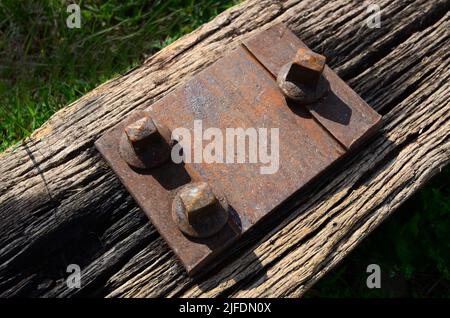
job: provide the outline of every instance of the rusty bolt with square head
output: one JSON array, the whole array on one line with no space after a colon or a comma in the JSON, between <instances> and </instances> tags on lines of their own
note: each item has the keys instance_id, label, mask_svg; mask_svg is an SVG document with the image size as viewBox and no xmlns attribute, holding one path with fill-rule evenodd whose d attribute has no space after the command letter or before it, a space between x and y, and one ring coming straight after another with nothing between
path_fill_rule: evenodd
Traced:
<instances>
[{"instance_id":1,"label":"rusty bolt with square head","mask_svg":"<svg viewBox=\"0 0 450 318\"><path fill-rule=\"evenodd\" d=\"M119 150L122 157L131 167L139 169L147 169L155 167L167 161L170 156L170 146L167 138L169 133L165 127L156 123L152 119L148 114L144 114L141 118L126 126L120 140Z\"/></svg>"},{"instance_id":2,"label":"rusty bolt with square head","mask_svg":"<svg viewBox=\"0 0 450 318\"><path fill-rule=\"evenodd\" d=\"M174 199L172 206L172 215L173 219L183 233L194 238L204 238L209 237L217 233L224 227L228 220L229 213L228 211L229 207L225 199L216 197L208 183L204 182L196 182L184 186L179 190Z\"/></svg>"},{"instance_id":3,"label":"rusty bolt with square head","mask_svg":"<svg viewBox=\"0 0 450 318\"><path fill-rule=\"evenodd\" d=\"M328 81L324 78L323 73L326 63L326 59L325 57L306 48L300 48L291 62L286 64L281 68L277 78L277 83L285 96L293 100L306 104L314 103L325 95L329 90L329 86Z\"/></svg>"}]
</instances>

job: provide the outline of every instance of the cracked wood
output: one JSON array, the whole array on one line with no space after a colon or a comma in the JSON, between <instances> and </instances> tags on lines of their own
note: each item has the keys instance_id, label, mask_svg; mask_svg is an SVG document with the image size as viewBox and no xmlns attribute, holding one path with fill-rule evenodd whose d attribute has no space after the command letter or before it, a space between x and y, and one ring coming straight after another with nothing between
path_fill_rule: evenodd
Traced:
<instances>
[{"instance_id":1,"label":"cracked wood","mask_svg":"<svg viewBox=\"0 0 450 318\"><path fill-rule=\"evenodd\" d=\"M365 27L367 1L309 1L248 1L223 13L213 20L161 51L127 74L104 84L54 115L47 123L19 146L11 148L0 155L0 296L70 296L81 295L117 297L132 296L299 296L346 255L383 220L442 167L450 161L449 51L449 0L379 1L382 11L382 27L376 30ZM144 108L223 55L224 48L231 48L264 27L283 21L311 48L329 57L329 64L373 107L385 116L380 133L361 151L318 182L303 198L297 196L280 210L281 217L264 224L231 252L229 258L212 273L196 280L189 279L176 259L92 146L100 135L136 109ZM67 264L81 265L83 278L81 290L67 289L65 282Z\"/></svg>"}]
</instances>

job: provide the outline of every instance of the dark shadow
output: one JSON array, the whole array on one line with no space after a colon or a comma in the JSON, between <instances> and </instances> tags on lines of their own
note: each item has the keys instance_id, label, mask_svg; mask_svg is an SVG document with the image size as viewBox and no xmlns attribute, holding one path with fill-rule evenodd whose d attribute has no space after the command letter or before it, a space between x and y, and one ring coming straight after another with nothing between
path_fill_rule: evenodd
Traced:
<instances>
[{"instance_id":1,"label":"dark shadow","mask_svg":"<svg viewBox=\"0 0 450 318\"><path fill-rule=\"evenodd\" d=\"M148 170L144 170L132 169L142 175L150 175L154 177L166 190L170 191L182 186L191 182L191 178L187 172L185 168L183 163L178 164L174 163L170 160L161 166Z\"/></svg>"},{"instance_id":2,"label":"dark shadow","mask_svg":"<svg viewBox=\"0 0 450 318\"><path fill-rule=\"evenodd\" d=\"M311 114L304 105L300 105L299 103L288 98L286 98L286 102L291 111L296 115L301 117L304 118L308 119L312 118L312 115Z\"/></svg>"},{"instance_id":3,"label":"dark shadow","mask_svg":"<svg viewBox=\"0 0 450 318\"><path fill-rule=\"evenodd\" d=\"M47 182L44 175L43 171L40 168L32 152L28 146L26 139L22 144L25 150L38 174L41 178L43 182L45 188L49 197L50 201L53 201L53 198Z\"/></svg>"},{"instance_id":4,"label":"dark shadow","mask_svg":"<svg viewBox=\"0 0 450 318\"><path fill-rule=\"evenodd\" d=\"M352 114L352 109L338 96L331 90L323 99L318 102L308 106L310 110L313 110L320 116L331 121L336 122L343 125L348 125L350 121Z\"/></svg>"},{"instance_id":5,"label":"dark shadow","mask_svg":"<svg viewBox=\"0 0 450 318\"><path fill-rule=\"evenodd\" d=\"M350 121L352 114L352 109L339 97L331 91L330 91L328 95L319 101L313 104L309 105L303 105L300 103L287 98L286 102L288 106L294 114L303 118L312 118L310 111L314 110L319 116L331 121L336 122L343 125L348 125Z\"/></svg>"},{"instance_id":6,"label":"dark shadow","mask_svg":"<svg viewBox=\"0 0 450 318\"><path fill-rule=\"evenodd\" d=\"M14 222L0 222L0 232L9 234L0 237L1 242L14 242L1 247L8 251L0 256L0 278L0 296L41 297L61 297L86 296L101 289L107 279L124 265L129 258L158 237L145 216L117 179L110 171L109 176L101 169L97 169L86 182L87 187L74 194L69 189L62 195L53 196L55 203L50 203L50 198L37 192L25 198L12 199L0 205L0 211L14 217ZM67 289L66 279L70 273L66 271L68 264L78 264L86 278L80 289ZM113 262L102 260L101 255L108 252L111 248L115 249ZM133 237L134 233L144 226L148 227L139 237ZM31 228L36 229L25 235L23 228ZM98 180L104 178L104 183L97 184ZM32 215L32 217L23 216L23 212ZM129 241L124 249L123 240ZM97 267L95 271L89 270L92 266ZM75 200L64 200L72 196ZM77 200L78 195L83 200Z\"/></svg>"},{"instance_id":7,"label":"dark shadow","mask_svg":"<svg viewBox=\"0 0 450 318\"><path fill-rule=\"evenodd\" d=\"M228 210L229 214L228 222L220 232L211 237L207 238L197 238L188 236L184 234L189 240L196 243L201 244L207 245L212 251L216 250L218 251L223 249L225 243L230 241L241 235L242 231L242 223L240 218L237 212L230 206Z\"/></svg>"},{"instance_id":8,"label":"dark shadow","mask_svg":"<svg viewBox=\"0 0 450 318\"><path fill-rule=\"evenodd\" d=\"M229 287L219 294L218 297L228 297L236 291L241 289L245 290L247 289L246 284L256 277L262 282L267 279L267 267L264 267L259 258L253 251L249 251L246 253L248 246L248 241L240 240L239 243L234 246L230 249L223 253L219 260L217 260L210 265L209 269L193 277L190 286L198 284L199 289L203 292L207 292L215 288L220 284L224 283L224 279L218 279L212 284L213 280L209 279L216 274L221 275L228 269L233 260L236 260L240 258L245 258L245 263L241 264L240 271L232 272L228 273L227 278L229 280L234 280L237 278L233 275L236 275L247 267L252 268L252 275L248 275L244 280L238 282L231 287ZM241 243L246 242L246 245Z\"/></svg>"}]
</instances>

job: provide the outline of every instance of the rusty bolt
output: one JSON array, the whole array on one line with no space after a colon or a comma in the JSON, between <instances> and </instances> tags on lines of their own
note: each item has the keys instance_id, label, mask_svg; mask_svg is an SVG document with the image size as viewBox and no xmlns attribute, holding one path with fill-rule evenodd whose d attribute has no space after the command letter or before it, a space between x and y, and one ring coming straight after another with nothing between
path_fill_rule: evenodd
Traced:
<instances>
[{"instance_id":1,"label":"rusty bolt","mask_svg":"<svg viewBox=\"0 0 450 318\"><path fill-rule=\"evenodd\" d=\"M129 140L133 144L138 144L145 141L149 138L157 138L158 133L155 125L153 121L150 117L144 117L136 121L125 127L125 132Z\"/></svg>"},{"instance_id":2,"label":"rusty bolt","mask_svg":"<svg viewBox=\"0 0 450 318\"><path fill-rule=\"evenodd\" d=\"M224 227L228 220L229 208L225 199L216 197L208 183L204 182L198 182L183 186L177 193L173 201L172 208L172 216L175 222L183 233L194 238L204 238L209 237L217 233Z\"/></svg>"},{"instance_id":3,"label":"rusty bolt","mask_svg":"<svg viewBox=\"0 0 450 318\"><path fill-rule=\"evenodd\" d=\"M328 82L322 74L326 64L326 59L325 57L306 48L300 48L291 62L286 64L281 68L277 78L278 85L286 97L307 104L313 103L320 99L328 92L329 88Z\"/></svg>"},{"instance_id":4,"label":"rusty bolt","mask_svg":"<svg viewBox=\"0 0 450 318\"><path fill-rule=\"evenodd\" d=\"M166 136L165 128L160 125L158 127L149 115L145 114L139 119L126 126L121 137L119 149L122 157L130 166L139 169L149 169L164 163L170 157L170 147L168 143L161 133L163 131Z\"/></svg>"}]
</instances>

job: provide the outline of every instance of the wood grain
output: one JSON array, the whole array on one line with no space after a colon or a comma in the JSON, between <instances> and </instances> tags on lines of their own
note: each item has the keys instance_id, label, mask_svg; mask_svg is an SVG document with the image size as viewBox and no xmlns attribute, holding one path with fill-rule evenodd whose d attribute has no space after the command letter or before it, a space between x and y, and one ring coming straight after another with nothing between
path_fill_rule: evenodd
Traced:
<instances>
[{"instance_id":1,"label":"wood grain","mask_svg":"<svg viewBox=\"0 0 450 318\"><path fill-rule=\"evenodd\" d=\"M139 67L118 78L104 84L57 113L27 140L0 155L0 296L72 296L145 297L156 296L298 296L349 253L356 245L413 193L450 160L449 55L448 50L450 21L448 0L420 1L378 1L382 9L382 28L370 29L365 24L368 1L247 1L221 14L213 20L151 57ZM323 178L308 192L298 196L280 209L280 217L266 222L244 239L212 273L193 279L187 277L181 266L94 148L93 143L99 136L136 109L144 108L222 56L224 52L263 28L283 21L311 48L329 57L329 64L376 110L385 115L381 132L354 156ZM65 283L67 264L78 263L82 269L82 289L68 289Z\"/></svg>"}]
</instances>

